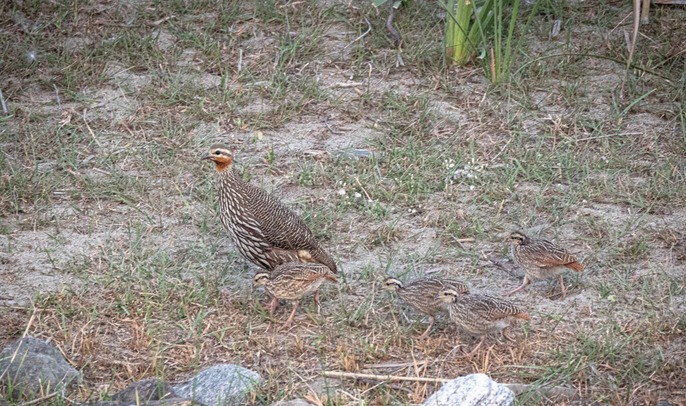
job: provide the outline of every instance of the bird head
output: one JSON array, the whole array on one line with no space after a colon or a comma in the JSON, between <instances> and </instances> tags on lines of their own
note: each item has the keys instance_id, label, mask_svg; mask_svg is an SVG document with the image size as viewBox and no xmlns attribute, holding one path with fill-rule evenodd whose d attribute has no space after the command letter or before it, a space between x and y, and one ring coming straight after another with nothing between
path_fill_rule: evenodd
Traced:
<instances>
[{"instance_id":1,"label":"bird head","mask_svg":"<svg viewBox=\"0 0 686 406\"><path fill-rule=\"evenodd\" d=\"M217 172L222 172L228 169L230 169L233 162L233 156L229 148L222 144L214 144L209 150L203 157L202 159L206 159L214 161Z\"/></svg>"},{"instance_id":2,"label":"bird head","mask_svg":"<svg viewBox=\"0 0 686 406\"><path fill-rule=\"evenodd\" d=\"M391 277L387 277L382 283L382 290L391 291L397 291L403 288L403 285L401 281L397 279Z\"/></svg>"},{"instance_id":3,"label":"bird head","mask_svg":"<svg viewBox=\"0 0 686 406\"><path fill-rule=\"evenodd\" d=\"M521 232L517 231L512 231L514 232L511 232L508 238L509 242L514 245L520 245L526 242L528 238L526 235Z\"/></svg>"},{"instance_id":4,"label":"bird head","mask_svg":"<svg viewBox=\"0 0 686 406\"><path fill-rule=\"evenodd\" d=\"M460 295L460 293L454 289L446 289L439 292L438 299L446 303L455 303Z\"/></svg>"},{"instance_id":5,"label":"bird head","mask_svg":"<svg viewBox=\"0 0 686 406\"><path fill-rule=\"evenodd\" d=\"M261 272L256 274L255 274L253 278L253 285L256 286L263 286L267 284L269 282L270 278L270 274L266 272Z\"/></svg>"}]
</instances>

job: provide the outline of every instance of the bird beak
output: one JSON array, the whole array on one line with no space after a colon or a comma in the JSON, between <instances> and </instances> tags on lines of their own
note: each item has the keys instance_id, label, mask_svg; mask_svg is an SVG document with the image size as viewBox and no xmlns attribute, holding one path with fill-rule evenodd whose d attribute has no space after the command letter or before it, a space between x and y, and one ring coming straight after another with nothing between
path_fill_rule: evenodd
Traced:
<instances>
[{"instance_id":1,"label":"bird beak","mask_svg":"<svg viewBox=\"0 0 686 406\"><path fill-rule=\"evenodd\" d=\"M209 152L204 154L203 154L201 158L201 160L211 159L211 156Z\"/></svg>"}]
</instances>

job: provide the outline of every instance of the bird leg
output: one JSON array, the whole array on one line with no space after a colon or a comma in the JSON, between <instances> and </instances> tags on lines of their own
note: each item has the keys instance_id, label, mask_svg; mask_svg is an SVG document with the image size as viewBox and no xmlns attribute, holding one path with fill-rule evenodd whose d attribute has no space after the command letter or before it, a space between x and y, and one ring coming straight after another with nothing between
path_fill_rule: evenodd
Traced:
<instances>
[{"instance_id":1,"label":"bird leg","mask_svg":"<svg viewBox=\"0 0 686 406\"><path fill-rule=\"evenodd\" d=\"M479 342L466 356L470 356L472 355L478 350L485 340L486 336L482 336L480 341Z\"/></svg>"},{"instance_id":2,"label":"bird leg","mask_svg":"<svg viewBox=\"0 0 686 406\"><path fill-rule=\"evenodd\" d=\"M515 339L511 337L507 334L507 329L503 329L505 330L502 330L502 336L507 340L511 342L515 342Z\"/></svg>"},{"instance_id":3,"label":"bird leg","mask_svg":"<svg viewBox=\"0 0 686 406\"><path fill-rule=\"evenodd\" d=\"M509 296L522 289L528 285L531 281L528 277L525 274L522 285L511 291L506 294Z\"/></svg>"},{"instance_id":4,"label":"bird leg","mask_svg":"<svg viewBox=\"0 0 686 406\"><path fill-rule=\"evenodd\" d=\"M430 331L435 322L435 317L431 316L430 317L430 322L428 326L421 336L418 337L418 339L422 340L428 338L429 334Z\"/></svg>"},{"instance_id":5,"label":"bird leg","mask_svg":"<svg viewBox=\"0 0 686 406\"><path fill-rule=\"evenodd\" d=\"M269 306L269 310L270 314L273 314L278 304L278 300L275 295Z\"/></svg>"},{"instance_id":6,"label":"bird leg","mask_svg":"<svg viewBox=\"0 0 686 406\"><path fill-rule=\"evenodd\" d=\"M318 313L320 313L321 310L320 299L319 289L318 288L315 292L314 299L315 305L316 303Z\"/></svg>"},{"instance_id":7,"label":"bird leg","mask_svg":"<svg viewBox=\"0 0 686 406\"><path fill-rule=\"evenodd\" d=\"M293 301L293 309L289 317L282 327L282 329L286 329L290 327L295 314L299 304L299 301L295 301L294 303Z\"/></svg>"},{"instance_id":8,"label":"bird leg","mask_svg":"<svg viewBox=\"0 0 686 406\"><path fill-rule=\"evenodd\" d=\"M559 275L560 285L561 289L562 299L564 299L566 295L566 290L563 279L563 275L561 274Z\"/></svg>"}]
</instances>

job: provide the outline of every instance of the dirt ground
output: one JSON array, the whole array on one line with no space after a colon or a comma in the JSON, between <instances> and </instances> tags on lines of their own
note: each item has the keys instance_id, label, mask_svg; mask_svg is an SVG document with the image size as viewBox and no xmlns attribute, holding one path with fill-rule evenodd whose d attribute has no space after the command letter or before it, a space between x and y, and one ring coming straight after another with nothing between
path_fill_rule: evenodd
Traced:
<instances>
[{"instance_id":1,"label":"dirt ground","mask_svg":"<svg viewBox=\"0 0 686 406\"><path fill-rule=\"evenodd\" d=\"M491 85L478 63L464 68L443 66L441 9L431 2L413 2L400 9L395 23L403 36L403 51L393 48L384 31L386 12L358 1L197 2L99 1L43 5L17 1L1 6L2 58L0 87L11 113L0 118L0 317L0 346L25 333L52 341L87 378L70 399L97 398L100 394L153 375L180 381L204 366L230 361L258 371L266 380L251 400L257 405L301 396L319 404L420 404L439 384L323 378L323 370L442 379L481 371L502 382L531 384L534 390L517 398L520 404L545 403L536 387L570 387L588 404L686 404L686 110L684 99L686 9L655 6L649 26L643 26L633 68L627 74L625 35L630 29L628 4L548 1L537 11L515 58L511 82ZM250 284L255 267L239 258L217 219L212 169L199 157L216 141L230 144L245 178L273 193L301 215L340 265L340 283L324 288L322 309L305 299L291 330L277 331L290 310L287 304L271 319ZM521 282L521 271L507 272L492 261L508 262L505 238L514 228L563 244L588 266L584 273L565 276L570 294L562 300L556 283L539 282L512 296L533 318L514 327L515 344L490 336L485 349L466 356L474 341L442 319L428 340L416 339L428 321L377 288L386 274L408 280L427 274L463 279L475 290L502 296ZM554 19L563 19L562 35L549 37Z\"/></svg>"}]
</instances>

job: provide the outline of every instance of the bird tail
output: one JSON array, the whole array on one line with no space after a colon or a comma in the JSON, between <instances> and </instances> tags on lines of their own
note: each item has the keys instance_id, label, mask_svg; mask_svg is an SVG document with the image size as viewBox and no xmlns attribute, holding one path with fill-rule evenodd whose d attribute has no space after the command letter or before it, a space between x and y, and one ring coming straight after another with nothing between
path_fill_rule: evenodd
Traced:
<instances>
[{"instance_id":1,"label":"bird tail","mask_svg":"<svg viewBox=\"0 0 686 406\"><path fill-rule=\"evenodd\" d=\"M337 273L337 266L334 260L327 252L320 248L314 252L313 259L318 262L328 267L334 274Z\"/></svg>"},{"instance_id":2,"label":"bird tail","mask_svg":"<svg viewBox=\"0 0 686 406\"><path fill-rule=\"evenodd\" d=\"M321 278L322 278L328 281L336 283L337 281L336 275L331 272L325 265L321 264L317 264L316 267L310 270L311 272L306 277L309 282L313 282ZM306 267L309 265L302 265Z\"/></svg>"},{"instance_id":3,"label":"bird tail","mask_svg":"<svg viewBox=\"0 0 686 406\"><path fill-rule=\"evenodd\" d=\"M519 312L519 313L513 315L513 317L525 320L531 320L531 318L528 314L523 312Z\"/></svg>"},{"instance_id":4,"label":"bird tail","mask_svg":"<svg viewBox=\"0 0 686 406\"><path fill-rule=\"evenodd\" d=\"M577 272L581 272L585 269L585 265L577 261L565 264L565 266Z\"/></svg>"}]
</instances>

